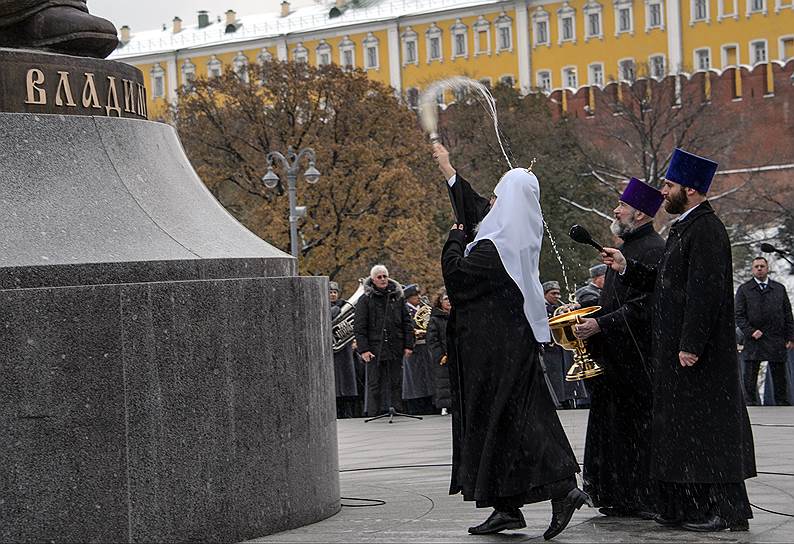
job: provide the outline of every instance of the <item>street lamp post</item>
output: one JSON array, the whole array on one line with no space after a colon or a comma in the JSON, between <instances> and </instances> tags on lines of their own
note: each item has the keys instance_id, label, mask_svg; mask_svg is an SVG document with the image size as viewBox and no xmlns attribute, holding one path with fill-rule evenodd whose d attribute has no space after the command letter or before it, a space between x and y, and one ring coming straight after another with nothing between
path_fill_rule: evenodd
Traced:
<instances>
[{"instance_id":1,"label":"street lamp post","mask_svg":"<svg viewBox=\"0 0 794 544\"><path fill-rule=\"evenodd\" d=\"M280 178L273 172L273 164L277 159L287 174L290 215L289 214L291 253L297 260L299 254L298 243L297 223L299 218L305 216L306 212L305 206L297 206L297 179L301 160L306 156L309 160L309 166L303 173L304 179L310 184L316 183L322 174L315 168L315 151L310 148L304 148L296 153L293 148L289 146L286 156L277 151L272 151L267 155L268 169L262 180L267 188L272 189L276 187Z\"/></svg>"}]
</instances>

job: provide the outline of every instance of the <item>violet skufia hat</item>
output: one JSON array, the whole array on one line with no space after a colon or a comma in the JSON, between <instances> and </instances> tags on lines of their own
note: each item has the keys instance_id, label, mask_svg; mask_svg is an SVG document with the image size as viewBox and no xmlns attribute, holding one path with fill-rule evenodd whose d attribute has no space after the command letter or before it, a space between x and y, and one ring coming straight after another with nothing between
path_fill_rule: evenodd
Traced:
<instances>
[{"instance_id":1,"label":"violet skufia hat","mask_svg":"<svg viewBox=\"0 0 794 544\"><path fill-rule=\"evenodd\" d=\"M702 193L707 193L712 181L718 166L716 162L710 160L685 151L677 147L673 152L665 178L669 181L694 189Z\"/></svg>"},{"instance_id":2,"label":"violet skufia hat","mask_svg":"<svg viewBox=\"0 0 794 544\"><path fill-rule=\"evenodd\" d=\"M632 177L620 198L621 201L650 217L654 217L663 201L663 197L660 191L643 182L636 178Z\"/></svg>"}]
</instances>

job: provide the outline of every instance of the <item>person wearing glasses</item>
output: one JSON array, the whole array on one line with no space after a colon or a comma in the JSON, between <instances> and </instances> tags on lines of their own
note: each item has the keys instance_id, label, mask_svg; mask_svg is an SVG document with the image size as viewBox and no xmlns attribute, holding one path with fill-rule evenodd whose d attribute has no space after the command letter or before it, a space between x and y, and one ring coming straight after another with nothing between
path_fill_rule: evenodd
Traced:
<instances>
[{"instance_id":1,"label":"person wearing glasses","mask_svg":"<svg viewBox=\"0 0 794 544\"><path fill-rule=\"evenodd\" d=\"M389 273L385 265L377 264L370 270L370 276L364 283L364 293L356 303L354 330L357 349L366 365L367 394L365 403L367 415L371 417L387 412L392 408L402 412L402 359L411 355L414 344L414 324L408 312L402 287L399 283L389 278Z\"/></svg>"}]
</instances>

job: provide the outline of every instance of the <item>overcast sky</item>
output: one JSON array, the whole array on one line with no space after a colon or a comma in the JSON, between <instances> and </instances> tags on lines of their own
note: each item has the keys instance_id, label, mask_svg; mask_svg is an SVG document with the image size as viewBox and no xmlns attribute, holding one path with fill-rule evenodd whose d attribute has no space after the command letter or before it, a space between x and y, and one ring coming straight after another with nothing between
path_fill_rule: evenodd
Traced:
<instances>
[{"instance_id":1,"label":"overcast sky","mask_svg":"<svg viewBox=\"0 0 794 544\"><path fill-rule=\"evenodd\" d=\"M134 30L146 30L160 27L164 23L169 24L174 17L178 16L186 23L193 23L199 10L208 10L212 16L225 13L228 9L232 9L242 16L254 13L279 12L281 0L124 0L88 0L88 6L91 12L108 19L119 27L126 24ZM316 0L291 0L292 7L297 7L314 4Z\"/></svg>"}]
</instances>

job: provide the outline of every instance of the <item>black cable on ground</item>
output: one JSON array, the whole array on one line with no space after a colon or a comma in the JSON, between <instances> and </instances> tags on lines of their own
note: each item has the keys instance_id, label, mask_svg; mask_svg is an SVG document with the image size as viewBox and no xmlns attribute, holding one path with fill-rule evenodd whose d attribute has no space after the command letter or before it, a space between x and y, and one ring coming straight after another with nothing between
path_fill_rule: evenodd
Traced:
<instances>
[{"instance_id":1,"label":"black cable on ground","mask_svg":"<svg viewBox=\"0 0 794 544\"><path fill-rule=\"evenodd\" d=\"M342 502L341 506L346 507L365 507L382 506L386 504L386 501L378 499L361 498L351 497L340 497L341 500L358 501L370 503L371 504L346 504Z\"/></svg>"},{"instance_id":2,"label":"black cable on ground","mask_svg":"<svg viewBox=\"0 0 794 544\"><path fill-rule=\"evenodd\" d=\"M779 512L767 509L756 505L752 503L749 503L752 507L762 511L777 515L788 517L794 517L794 514L791 514Z\"/></svg>"}]
</instances>

